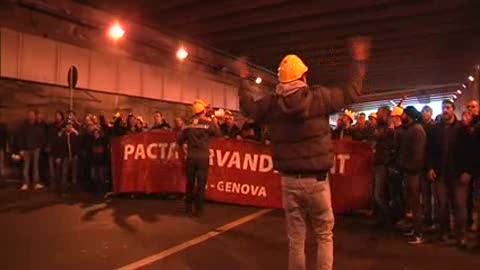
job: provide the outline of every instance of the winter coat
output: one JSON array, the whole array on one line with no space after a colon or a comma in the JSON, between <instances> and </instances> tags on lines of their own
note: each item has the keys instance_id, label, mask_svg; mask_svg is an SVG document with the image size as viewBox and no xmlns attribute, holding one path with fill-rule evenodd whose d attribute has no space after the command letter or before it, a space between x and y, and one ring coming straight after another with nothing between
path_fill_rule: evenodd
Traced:
<instances>
[{"instance_id":1,"label":"winter coat","mask_svg":"<svg viewBox=\"0 0 480 270\"><path fill-rule=\"evenodd\" d=\"M50 155L54 157L58 157L60 155L61 147L60 133L64 127L64 123L62 122L58 123L54 122L48 127L47 143L47 147L48 147L50 151Z\"/></svg>"},{"instance_id":2,"label":"winter coat","mask_svg":"<svg viewBox=\"0 0 480 270\"><path fill-rule=\"evenodd\" d=\"M443 121L437 124L432 128L428 142L427 165L427 169L432 169L436 172L437 176L452 179L456 179L463 173L473 173L474 169L473 162L477 160L475 154L473 145L470 145L472 134L469 133L467 128L463 126L461 122L456 120L452 124L448 124Z\"/></svg>"},{"instance_id":3,"label":"winter coat","mask_svg":"<svg viewBox=\"0 0 480 270\"><path fill-rule=\"evenodd\" d=\"M396 167L401 171L407 173L422 173L425 167L426 145L426 134L423 127L418 123L413 123L403 125L399 128L403 131L399 133L398 140L398 155L396 161Z\"/></svg>"},{"instance_id":4,"label":"winter coat","mask_svg":"<svg viewBox=\"0 0 480 270\"><path fill-rule=\"evenodd\" d=\"M216 136L220 136L221 134L219 127L214 125L209 121L202 119L194 118L192 122L184 128L178 137L177 143L180 147L184 144L188 144L188 149L187 158L191 159L200 160L204 160L208 159L209 155L209 148L210 138Z\"/></svg>"},{"instance_id":5,"label":"winter coat","mask_svg":"<svg viewBox=\"0 0 480 270\"><path fill-rule=\"evenodd\" d=\"M46 143L47 139L46 140L47 135L45 131L44 126L37 123L32 123L25 121L20 128L17 137L16 135L17 143L17 148L21 151L32 150L43 147Z\"/></svg>"},{"instance_id":6,"label":"winter coat","mask_svg":"<svg viewBox=\"0 0 480 270\"><path fill-rule=\"evenodd\" d=\"M313 174L324 175L333 166L333 156L329 115L339 111L351 103L356 91L360 92L358 84L348 84L343 87L328 87L324 86L310 87L302 81L296 81L285 84L279 84L275 92L271 92L260 98L255 96L254 88L250 86L249 82L244 80L241 84L239 91L240 99L240 108L245 115L260 124L268 124L272 143L272 153L275 169L284 174Z\"/></svg>"}]
</instances>

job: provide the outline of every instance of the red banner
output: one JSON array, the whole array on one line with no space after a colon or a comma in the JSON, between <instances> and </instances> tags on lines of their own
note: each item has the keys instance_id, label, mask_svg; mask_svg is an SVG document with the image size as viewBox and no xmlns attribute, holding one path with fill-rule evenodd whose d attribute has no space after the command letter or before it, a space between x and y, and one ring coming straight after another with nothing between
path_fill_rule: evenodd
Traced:
<instances>
[{"instance_id":1,"label":"red banner","mask_svg":"<svg viewBox=\"0 0 480 270\"><path fill-rule=\"evenodd\" d=\"M210 148L210 166L206 194L206 198L210 200L237 204L276 208L282 208L281 184L280 177L273 169L273 163L269 147L255 143L219 138L212 141ZM114 192L124 193L185 192L185 170L178 154L175 143L176 134L168 131L154 131L152 132L130 135L114 139L112 143L112 155ZM369 187L372 176L372 153L371 148L368 144L351 141L338 141L334 143L335 165L331 171L330 181L332 188L332 199L336 212L367 207L369 198Z\"/></svg>"}]
</instances>

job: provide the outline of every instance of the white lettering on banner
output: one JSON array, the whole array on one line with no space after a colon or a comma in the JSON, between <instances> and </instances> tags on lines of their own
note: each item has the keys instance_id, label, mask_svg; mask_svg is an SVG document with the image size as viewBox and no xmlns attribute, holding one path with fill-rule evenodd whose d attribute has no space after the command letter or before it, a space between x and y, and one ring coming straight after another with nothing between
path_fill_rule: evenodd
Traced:
<instances>
[{"instance_id":1,"label":"white lettering on banner","mask_svg":"<svg viewBox=\"0 0 480 270\"><path fill-rule=\"evenodd\" d=\"M231 168L234 164L235 166L235 168L240 169L240 156L239 152L234 151L232 155L230 161L227 166L227 168Z\"/></svg>"},{"instance_id":2,"label":"white lettering on banner","mask_svg":"<svg viewBox=\"0 0 480 270\"><path fill-rule=\"evenodd\" d=\"M273 161L271 156L264 154L242 153L239 151L223 151L219 149L209 149L209 162L210 166L214 166L231 168L235 168L241 170L248 170L254 172L268 173L273 171ZM141 144L124 144L123 160L133 159L137 160L150 159L179 159L178 147L175 142L168 143L162 142L161 143Z\"/></svg>"},{"instance_id":3,"label":"white lettering on banner","mask_svg":"<svg viewBox=\"0 0 480 270\"><path fill-rule=\"evenodd\" d=\"M215 153L213 149L209 149L209 166L213 166L214 165L214 161Z\"/></svg>"},{"instance_id":4,"label":"white lettering on banner","mask_svg":"<svg viewBox=\"0 0 480 270\"><path fill-rule=\"evenodd\" d=\"M143 144L139 144L137 147L134 157L134 159L144 159L146 158L144 145Z\"/></svg>"},{"instance_id":5,"label":"white lettering on banner","mask_svg":"<svg viewBox=\"0 0 480 270\"><path fill-rule=\"evenodd\" d=\"M157 159L158 157L158 155L152 152L153 148L155 148L158 146L155 144L151 144L149 145L148 146L146 152L148 158L151 159Z\"/></svg>"},{"instance_id":6,"label":"white lettering on banner","mask_svg":"<svg viewBox=\"0 0 480 270\"><path fill-rule=\"evenodd\" d=\"M267 197L266 189L265 186L261 186L248 184L243 184L235 182L223 181L219 181L216 186L216 189L221 192L238 194L254 196L261 197Z\"/></svg>"},{"instance_id":7,"label":"white lettering on banner","mask_svg":"<svg viewBox=\"0 0 480 270\"><path fill-rule=\"evenodd\" d=\"M232 182L227 182L225 188L225 192L229 193L233 192L231 190L232 186Z\"/></svg>"},{"instance_id":8,"label":"white lettering on banner","mask_svg":"<svg viewBox=\"0 0 480 270\"><path fill-rule=\"evenodd\" d=\"M242 170L247 170L248 167L251 171L257 171L258 161L258 155L256 154L255 153L252 158L252 155L247 153L246 155L245 153L245 157Z\"/></svg>"},{"instance_id":9,"label":"white lettering on banner","mask_svg":"<svg viewBox=\"0 0 480 270\"><path fill-rule=\"evenodd\" d=\"M337 172L337 166L338 168L338 174L345 174L346 162L348 160L350 160L350 154L336 154L338 155L334 155L334 163L330 171L332 174L336 174Z\"/></svg>"},{"instance_id":10,"label":"white lettering on banner","mask_svg":"<svg viewBox=\"0 0 480 270\"><path fill-rule=\"evenodd\" d=\"M222 151L220 150L216 150L217 160L217 164L219 167L223 167L227 161L227 160L230 155L230 151L226 151L224 155L222 157Z\"/></svg>"},{"instance_id":11,"label":"white lettering on banner","mask_svg":"<svg viewBox=\"0 0 480 270\"><path fill-rule=\"evenodd\" d=\"M268 172L272 170L273 170L273 161L271 156L267 155L260 155L260 161L259 172Z\"/></svg>"},{"instance_id":12,"label":"white lettering on banner","mask_svg":"<svg viewBox=\"0 0 480 270\"><path fill-rule=\"evenodd\" d=\"M176 150L176 143L171 143L169 147L169 149L167 159L172 159L175 155L175 159L178 159L179 157L178 152Z\"/></svg>"},{"instance_id":13,"label":"white lettering on banner","mask_svg":"<svg viewBox=\"0 0 480 270\"><path fill-rule=\"evenodd\" d=\"M224 189L224 183L223 181L219 181L217 184L217 190L222 192L226 191Z\"/></svg>"},{"instance_id":14,"label":"white lettering on banner","mask_svg":"<svg viewBox=\"0 0 480 270\"><path fill-rule=\"evenodd\" d=\"M131 155L135 152L135 148L134 145L128 144L126 144L124 148L124 160L128 160L129 156L130 155Z\"/></svg>"},{"instance_id":15,"label":"white lettering on banner","mask_svg":"<svg viewBox=\"0 0 480 270\"><path fill-rule=\"evenodd\" d=\"M158 146L161 150L161 159L165 159L166 155L166 150L168 146L168 143L159 143Z\"/></svg>"}]
</instances>

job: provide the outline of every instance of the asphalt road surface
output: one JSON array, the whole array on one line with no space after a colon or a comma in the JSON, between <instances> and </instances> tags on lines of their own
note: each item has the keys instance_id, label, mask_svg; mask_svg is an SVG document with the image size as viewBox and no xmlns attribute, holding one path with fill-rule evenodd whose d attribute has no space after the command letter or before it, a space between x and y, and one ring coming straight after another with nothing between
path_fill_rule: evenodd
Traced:
<instances>
[{"instance_id":1,"label":"asphalt road surface","mask_svg":"<svg viewBox=\"0 0 480 270\"><path fill-rule=\"evenodd\" d=\"M9 188L0 191L1 266L1 270L14 269L90 269L166 269L171 270L180 269L230 270L241 269L287 269L287 243L282 212L278 210L268 211L256 208L211 203L207 205L205 215L201 218L190 218L182 216L183 205L180 200L168 200L155 198L141 199L118 198L106 200L83 193L79 193L66 198L59 197L47 191L34 191L22 192ZM429 244L413 247L408 245L402 237L395 233L378 232L373 229L372 221L364 217L338 217L335 232L335 269L342 270L388 269L393 270L456 269L480 269L480 255L460 251L455 248Z\"/></svg>"}]
</instances>

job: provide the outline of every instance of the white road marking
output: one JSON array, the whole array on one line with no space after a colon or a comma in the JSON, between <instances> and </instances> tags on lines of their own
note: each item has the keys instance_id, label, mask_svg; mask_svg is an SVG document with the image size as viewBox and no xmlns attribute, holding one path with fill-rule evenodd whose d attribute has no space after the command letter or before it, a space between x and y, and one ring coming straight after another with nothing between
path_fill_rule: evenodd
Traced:
<instances>
[{"instance_id":1,"label":"white road marking","mask_svg":"<svg viewBox=\"0 0 480 270\"><path fill-rule=\"evenodd\" d=\"M191 247L201 243L241 225L258 218L272 211L272 209L264 209L231 222L190 240L165 250L153 255L127 265L117 269L118 270L131 270L138 269L145 266L153 263L160 260Z\"/></svg>"}]
</instances>

